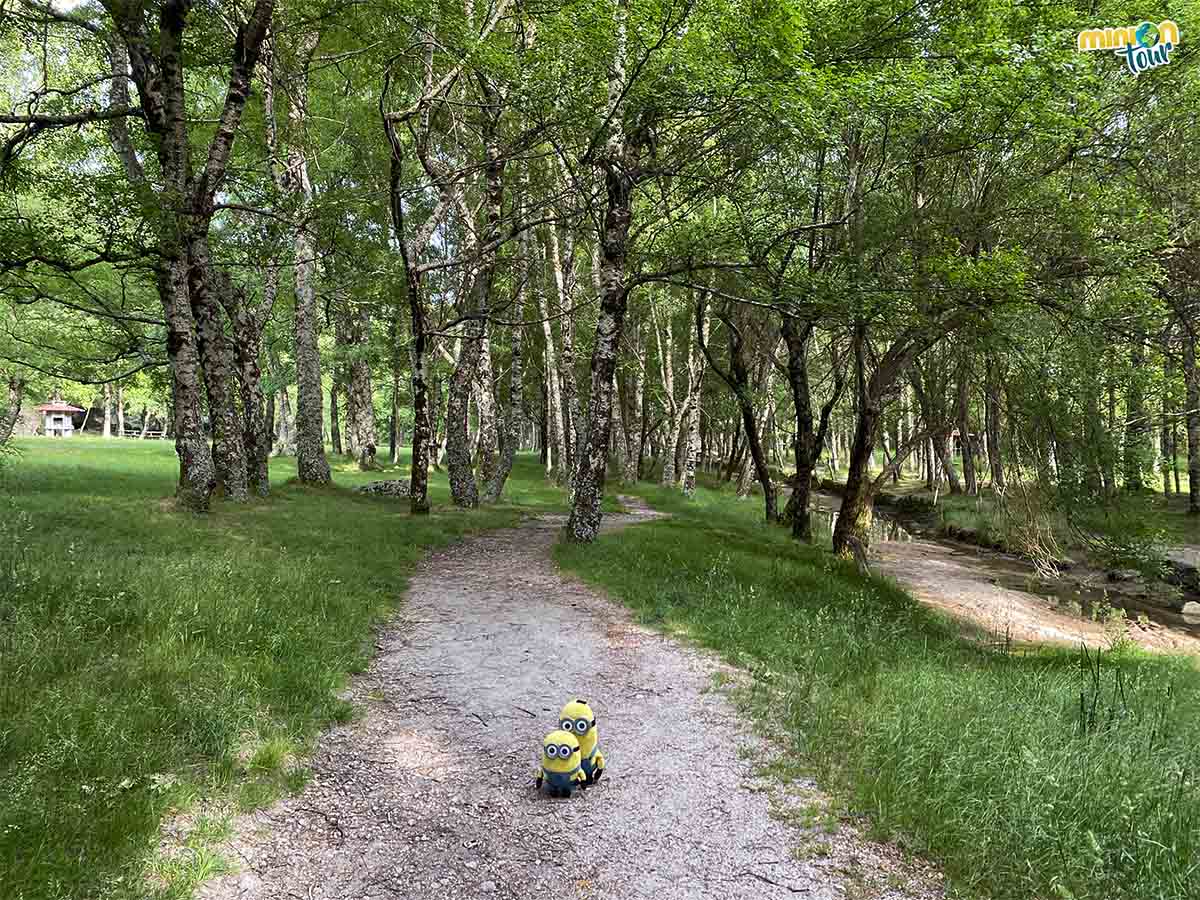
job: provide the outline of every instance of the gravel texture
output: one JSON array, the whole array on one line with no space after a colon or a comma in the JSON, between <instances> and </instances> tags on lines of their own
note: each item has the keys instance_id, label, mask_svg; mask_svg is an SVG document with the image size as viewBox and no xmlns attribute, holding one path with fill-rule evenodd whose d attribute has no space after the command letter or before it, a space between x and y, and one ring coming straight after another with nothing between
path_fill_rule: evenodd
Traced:
<instances>
[{"instance_id":1,"label":"gravel texture","mask_svg":"<svg viewBox=\"0 0 1200 900\"><path fill-rule=\"evenodd\" d=\"M755 773L775 751L741 722L714 675L739 676L710 655L633 624L623 608L557 571L549 555L566 519L549 516L479 537L432 555L417 573L401 612L376 635L378 652L367 673L354 680L349 696L366 711L361 720L322 735L311 763L312 781L299 795L235 821L235 837L220 849L238 870L205 885L200 896L214 900L234 898L614 898L898 898L943 896L937 874L901 856L895 848L862 840L855 826L828 814L828 802L811 783L777 784ZM573 696L592 703L608 768L601 782L568 800L552 800L534 789L533 776L542 736L555 727L558 708ZM606 518L605 528L621 527L654 514L644 510Z\"/></svg>"}]
</instances>

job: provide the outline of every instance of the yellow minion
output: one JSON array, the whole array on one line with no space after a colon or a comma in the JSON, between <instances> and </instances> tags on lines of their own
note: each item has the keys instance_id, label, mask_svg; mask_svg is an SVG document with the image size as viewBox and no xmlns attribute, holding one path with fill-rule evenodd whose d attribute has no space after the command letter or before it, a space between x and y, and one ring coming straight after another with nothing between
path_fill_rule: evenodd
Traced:
<instances>
[{"instance_id":1,"label":"yellow minion","mask_svg":"<svg viewBox=\"0 0 1200 900\"><path fill-rule=\"evenodd\" d=\"M601 779L605 766L605 759L598 747L598 733L595 714L585 700L577 699L566 704L559 715L562 730L574 736L579 744L582 770L586 778L585 784L590 785Z\"/></svg>"},{"instance_id":2,"label":"yellow minion","mask_svg":"<svg viewBox=\"0 0 1200 900\"><path fill-rule=\"evenodd\" d=\"M570 797L576 787L585 781L586 777L581 767L580 745L574 735L562 730L555 730L544 737L541 764L536 776L536 783L539 790L545 781L550 797Z\"/></svg>"}]
</instances>

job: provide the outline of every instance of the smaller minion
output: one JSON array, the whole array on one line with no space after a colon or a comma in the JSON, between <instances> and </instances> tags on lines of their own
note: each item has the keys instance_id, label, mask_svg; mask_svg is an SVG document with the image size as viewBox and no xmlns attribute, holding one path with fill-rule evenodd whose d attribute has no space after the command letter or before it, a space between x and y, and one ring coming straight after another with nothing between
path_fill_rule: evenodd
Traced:
<instances>
[{"instance_id":1,"label":"smaller minion","mask_svg":"<svg viewBox=\"0 0 1200 900\"><path fill-rule=\"evenodd\" d=\"M576 699L566 704L559 715L561 729L576 737L580 746L581 766L586 778L585 784L590 785L599 781L603 774L605 766L605 759L598 746L598 734L595 715L586 700Z\"/></svg>"},{"instance_id":2,"label":"smaller minion","mask_svg":"<svg viewBox=\"0 0 1200 900\"><path fill-rule=\"evenodd\" d=\"M544 781L551 797L570 797L576 787L586 781L586 777L581 767L580 744L574 735L562 730L555 730L544 737L541 764L536 774L536 785L540 789Z\"/></svg>"}]
</instances>

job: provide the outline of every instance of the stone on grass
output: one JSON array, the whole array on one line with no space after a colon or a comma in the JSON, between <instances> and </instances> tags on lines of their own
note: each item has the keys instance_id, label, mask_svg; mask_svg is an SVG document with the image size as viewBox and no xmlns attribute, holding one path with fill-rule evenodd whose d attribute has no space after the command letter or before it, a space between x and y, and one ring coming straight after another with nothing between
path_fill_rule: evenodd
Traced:
<instances>
[{"instance_id":1,"label":"stone on grass","mask_svg":"<svg viewBox=\"0 0 1200 900\"><path fill-rule=\"evenodd\" d=\"M408 482L397 480L384 480L369 483L358 488L358 492L378 496L405 498L410 496L410 486Z\"/></svg>"}]
</instances>

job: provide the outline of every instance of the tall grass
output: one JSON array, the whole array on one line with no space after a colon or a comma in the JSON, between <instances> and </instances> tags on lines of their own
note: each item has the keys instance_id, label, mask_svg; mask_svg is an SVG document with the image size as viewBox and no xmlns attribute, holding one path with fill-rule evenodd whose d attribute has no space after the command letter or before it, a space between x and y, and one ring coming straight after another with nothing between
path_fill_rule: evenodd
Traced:
<instances>
[{"instance_id":1,"label":"tall grass","mask_svg":"<svg viewBox=\"0 0 1200 900\"><path fill-rule=\"evenodd\" d=\"M648 623L685 633L752 671L751 705L832 792L869 817L879 835L893 835L940 862L964 895L1012 898L1056 897L1079 900L1166 900L1200 896L1200 796L1194 780L1200 764L1200 674L1191 661L1124 653L1086 658L1068 650L1009 656L964 640L953 627L886 582L861 578L855 568L822 551L793 545L784 532L758 523L759 509L705 489L689 504L673 493L647 489L643 493L675 518L604 536L594 547L560 546L560 564L622 598Z\"/></svg>"},{"instance_id":2,"label":"tall grass","mask_svg":"<svg viewBox=\"0 0 1200 900\"><path fill-rule=\"evenodd\" d=\"M354 713L337 695L349 674L365 666L371 625L395 606L411 570L428 550L477 529L514 523L525 509L561 509L561 498L531 462L521 462L509 494L520 504L467 513L445 507L446 483L435 479L435 514L414 519L404 503L355 495L345 486L374 478L343 465L331 490L306 490L288 483L295 463L273 461L274 497L244 506L220 505L204 518L175 511L169 500L177 465L168 443L75 439L25 442L6 479L7 497L0 498L0 897L30 899L143 896L153 890L179 897L218 863L209 853L192 852L179 872L156 864L153 852L162 819L179 810L231 809L258 805L304 782L299 759L319 729ZM221 817L208 815L198 825L219 830Z\"/></svg>"}]
</instances>

